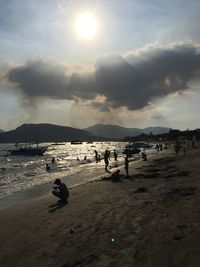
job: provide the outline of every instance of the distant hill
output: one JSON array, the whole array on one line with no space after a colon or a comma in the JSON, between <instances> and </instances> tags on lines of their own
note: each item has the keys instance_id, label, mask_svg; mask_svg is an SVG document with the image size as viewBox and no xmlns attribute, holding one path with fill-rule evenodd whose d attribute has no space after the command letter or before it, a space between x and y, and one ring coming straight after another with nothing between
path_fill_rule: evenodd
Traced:
<instances>
[{"instance_id":1,"label":"distant hill","mask_svg":"<svg viewBox=\"0 0 200 267\"><path fill-rule=\"evenodd\" d=\"M71 141L75 139L78 139L82 141L87 141L102 140L102 138L97 137L90 133L85 130L78 129L70 127L54 125L50 124L23 124L23 125L19 127L14 130L9 131L0 133L0 141L1 143L24 142L58 142Z\"/></svg>"},{"instance_id":2,"label":"distant hill","mask_svg":"<svg viewBox=\"0 0 200 267\"><path fill-rule=\"evenodd\" d=\"M42 124L24 124L14 130L9 131L5 132L0 132L0 143L26 142L60 142L71 141L77 139L83 141L96 141L117 140L122 139L128 136L135 136L139 135L143 133L148 134L151 132L154 134L159 134L168 132L170 128L156 127L149 127L144 129L132 128L128 128L122 127L115 125L107 125L99 124L89 127L86 129L78 129L70 127L50 124L40 123Z\"/></svg>"},{"instance_id":3,"label":"distant hill","mask_svg":"<svg viewBox=\"0 0 200 267\"><path fill-rule=\"evenodd\" d=\"M116 138L122 139L128 136L137 136L143 133L148 134L151 132L153 134L160 134L169 132L170 128L162 127L148 127L143 129L135 128L128 128L115 125L107 125L101 124L97 124L95 125L84 129L92 134L103 137Z\"/></svg>"},{"instance_id":4,"label":"distant hill","mask_svg":"<svg viewBox=\"0 0 200 267\"><path fill-rule=\"evenodd\" d=\"M0 128L0 133L3 132L5 132L1 129Z\"/></svg>"}]
</instances>

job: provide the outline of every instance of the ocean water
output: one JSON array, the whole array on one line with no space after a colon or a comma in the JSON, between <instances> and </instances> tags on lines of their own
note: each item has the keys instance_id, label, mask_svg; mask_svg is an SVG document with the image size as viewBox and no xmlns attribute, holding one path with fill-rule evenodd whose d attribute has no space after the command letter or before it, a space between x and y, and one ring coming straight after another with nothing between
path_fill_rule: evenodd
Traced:
<instances>
[{"instance_id":1,"label":"ocean water","mask_svg":"<svg viewBox=\"0 0 200 267\"><path fill-rule=\"evenodd\" d=\"M84 142L80 144L73 145L68 142L60 145L51 144L49 143L41 144L41 146L48 145L48 149L43 156L10 156L7 150L15 148L13 144L0 144L0 199L13 194L17 192L21 192L29 190L45 184L51 186L53 181L57 178L63 179L69 187L78 185L105 175L104 160L102 159L100 163L96 163L94 150L98 151L102 158L105 151L107 149L111 151L111 158L109 166L112 173L117 167L123 166L124 162L124 154L122 154L126 143L120 142L100 142L88 143ZM113 152L114 148L118 154L118 161L114 161ZM136 155L130 160L137 160L141 159L141 155ZM50 165L51 169L50 171L46 171L46 162ZM154 153L154 148L146 151L148 154ZM55 165L50 163L53 156L55 159ZM86 161L84 159L86 155ZM76 160L78 156L79 160Z\"/></svg>"}]
</instances>

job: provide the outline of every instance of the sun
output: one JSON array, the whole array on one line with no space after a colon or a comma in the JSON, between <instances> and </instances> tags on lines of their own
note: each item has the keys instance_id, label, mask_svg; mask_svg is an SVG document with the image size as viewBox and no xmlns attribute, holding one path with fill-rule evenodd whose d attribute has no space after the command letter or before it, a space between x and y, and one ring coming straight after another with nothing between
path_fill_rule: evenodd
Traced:
<instances>
[{"instance_id":1,"label":"sun","mask_svg":"<svg viewBox=\"0 0 200 267\"><path fill-rule=\"evenodd\" d=\"M90 13L81 13L77 18L75 22L75 29L79 36L85 39L90 39L94 37L97 31L97 21L96 16Z\"/></svg>"}]
</instances>

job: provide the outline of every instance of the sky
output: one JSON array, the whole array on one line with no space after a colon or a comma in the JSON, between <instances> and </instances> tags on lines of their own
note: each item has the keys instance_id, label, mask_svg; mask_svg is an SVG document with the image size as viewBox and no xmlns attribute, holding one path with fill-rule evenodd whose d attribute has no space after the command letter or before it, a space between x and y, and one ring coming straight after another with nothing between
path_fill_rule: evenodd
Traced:
<instances>
[{"instance_id":1,"label":"sky","mask_svg":"<svg viewBox=\"0 0 200 267\"><path fill-rule=\"evenodd\" d=\"M6 130L12 130L24 123L49 123L80 128L85 128L98 123L113 124L131 128L132 127L143 128L151 126L160 126L183 130L200 128L199 108L200 96L199 80L200 76L200 37L199 33L200 17L200 0L194 0L162 0L93 0L89 1L79 0L0 0L0 129ZM83 16L87 21L79 21Z\"/></svg>"}]
</instances>

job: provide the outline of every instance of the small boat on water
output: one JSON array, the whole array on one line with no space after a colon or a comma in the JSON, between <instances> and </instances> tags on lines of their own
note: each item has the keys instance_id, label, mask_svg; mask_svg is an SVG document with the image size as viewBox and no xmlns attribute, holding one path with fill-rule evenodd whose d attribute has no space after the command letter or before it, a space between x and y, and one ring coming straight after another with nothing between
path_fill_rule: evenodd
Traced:
<instances>
[{"instance_id":1,"label":"small boat on water","mask_svg":"<svg viewBox=\"0 0 200 267\"><path fill-rule=\"evenodd\" d=\"M71 141L71 144L75 145L80 144L82 144L82 141L78 140L75 140Z\"/></svg>"},{"instance_id":2,"label":"small boat on water","mask_svg":"<svg viewBox=\"0 0 200 267\"><path fill-rule=\"evenodd\" d=\"M65 145L65 143L53 143L50 145Z\"/></svg>"},{"instance_id":3,"label":"small boat on water","mask_svg":"<svg viewBox=\"0 0 200 267\"><path fill-rule=\"evenodd\" d=\"M130 144L125 146L125 148L123 152L124 155L125 153L128 157L132 157L133 154L137 154L141 152L141 149L147 149L153 147L153 145L151 144L141 142L137 142L137 143Z\"/></svg>"},{"instance_id":4,"label":"small boat on water","mask_svg":"<svg viewBox=\"0 0 200 267\"><path fill-rule=\"evenodd\" d=\"M126 146L123 152L123 154L124 154L128 157L132 157L133 154L137 154L141 152L142 151L138 148L133 147L129 146Z\"/></svg>"},{"instance_id":5,"label":"small boat on water","mask_svg":"<svg viewBox=\"0 0 200 267\"><path fill-rule=\"evenodd\" d=\"M136 143L134 143L126 146L133 148L150 148L154 146L151 144L139 142Z\"/></svg>"},{"instance_id":6,"label":"small boat on water","mask_svg":"<svg viewBox=\"0 0 200 267\"><path fill-rule=\"evenodd\" d=\"M16 156L20 155L27 156L33 156L37 155L41 156L45 153L48 148L48 146L39 147L38 145L34 147L35 146L29 146L31 145L27 146L27 145L22 147L21 145L19 148L17 144L16 149L10 150L9 149L10 155Z\"/></svg>"}]
</instances>

